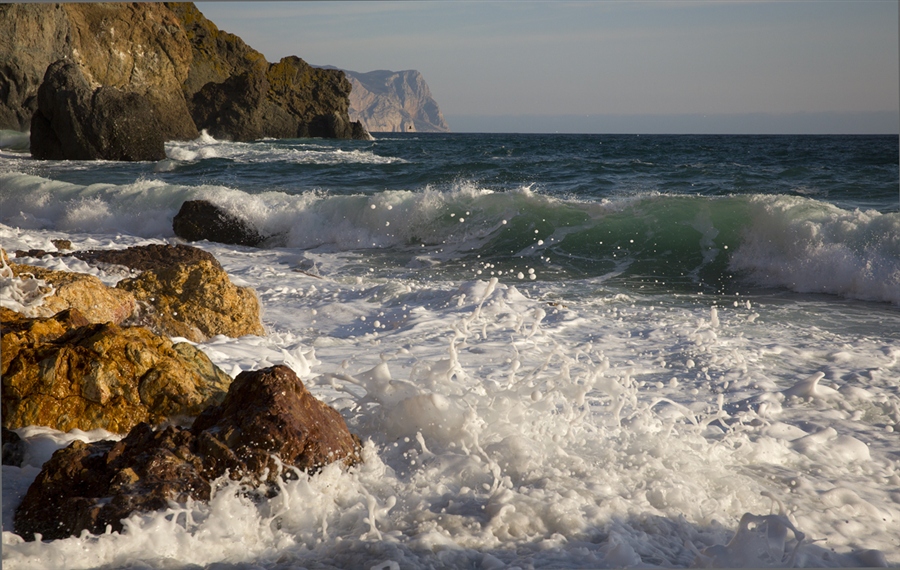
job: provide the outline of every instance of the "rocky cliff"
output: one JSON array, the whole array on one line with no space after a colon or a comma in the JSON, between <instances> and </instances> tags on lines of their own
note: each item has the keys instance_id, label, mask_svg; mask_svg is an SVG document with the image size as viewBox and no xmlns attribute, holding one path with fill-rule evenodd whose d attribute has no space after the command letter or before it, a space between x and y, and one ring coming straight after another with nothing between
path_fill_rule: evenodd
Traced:
<instances>
[{"instance_id":1,"label":"rocky cliff","mask_svg":"<svg viewBox=\"0 0 900 570\"><path fill-rule=\"evenodd\" d=\"M423 77L418 71L410 70L397 72L384 70L361 73L344 70L352 85L349 113L351 120L359 120L370 132L449 132L449 128Z\"/></svg>"},{"instance_id":2,"label":"rocky cliff","mask_svg":"<svg viewBox=\"0 0 900 570\"><path fill-rule=\"evenodd\" d=\"M348 115L350 84L341 72L313 68L294 56L272 64L234 35L220 30L189 3L153 4L73 3L65 4L0 4L0 128L32 131L32 153L38 158L154 160L164 157L163 141L197 137L198 129L208 129L214 136L244 141L262 137L303 137L368 138L363 126L351 122Z\"/></svg>"}]
</instances>

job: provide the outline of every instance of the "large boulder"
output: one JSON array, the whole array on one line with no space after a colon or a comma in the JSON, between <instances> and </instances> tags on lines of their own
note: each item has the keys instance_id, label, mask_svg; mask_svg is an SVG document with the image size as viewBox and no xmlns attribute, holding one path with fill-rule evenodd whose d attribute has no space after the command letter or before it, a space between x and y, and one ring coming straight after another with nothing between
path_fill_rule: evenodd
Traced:
<instances>
[{"instance_id":1,"label":"large boulder","mask_svg":"<svg viewBox=\"0 0 900 570\"><path fill-rule=\"evenodd\" d=\"M184 239L191 241L209 240L221 243L250 246L258 246L264 241L264 237L248 222L206 200L190 200L183 203L179 211L173 219L173 229L176 235Z\"/></svg>"},{"instance_id":2,"label":"large boulder","mask_svg":"<svg viewBox=\"0 0 900 570\"><path fill-rule=\"evenodd\" d=\"M31 152L36 159L44 159L157 161L165 158L164 143L168 140L161 119L143 94L107 86L92 88L80 67L71 61L59 60L48 68L38 93L38 108L33 116L31 126Z\"/></svg>"},{"instance_id":3,"label":"large boulder","mask_svg":"<svg viewBox=\"0 0 900 570\"><path fill-rule=\"evenodd\" d=\"M193 263L177 263L156 269L150 269L133 278L123 279L116 286L134 295L142 309L138 322L162 335L183 337L195 342L202 342L213 336L220 335L235 337L246 335L264 335L265 331L260 320L260 304L253 289L235 286L218 263L214 261L202 260Z\"/></svg>"},{"instance_id":4,"label":"large boulder","mask_svg":"<svg viewBox=\"0 0 900 570\"><path fill-rule=\"evenodd\" d=\"M188 343L174 343L141 327L120 327L112 323L91 324L74 308L48 318L30 319L4 308L0 313L2 320L2 425L11 429L32 425L44 425L63 431L102 428L112 432L125 433L140 422L158 422L182 416L194 416L211 404L221 401L231 381L230 377L214 365L204 353Z\"/></svg>"},{"instance_id":5,"label":"large boulder","mask_svg":"<svg viewBox=\"0 0 900 570\"><path fill-rule=\"evenodd\" d=\"M146 424L138 425L120 442L103 441L89 444L76 441L67 448L56 452L32 484L15 514L15 531L27 540L34 540L37 532L45 539L63 538L84 531L102 533L109 525L115 532L122 529L122 520L136 510L157 510L168 506L169 501L209 500L214 480L226 474L236 480L244 478L260 483L271 482L280 476L292 476L291 471L283 472L278 464L309 471L337 461L349 465L359 461L360 441L350 433L339 413L313 397L289 368L279 366L254 372L244 372L235 380L224 403L199 416L190 430L172 426L155 429Z\"/></svg>"}]
</instances>

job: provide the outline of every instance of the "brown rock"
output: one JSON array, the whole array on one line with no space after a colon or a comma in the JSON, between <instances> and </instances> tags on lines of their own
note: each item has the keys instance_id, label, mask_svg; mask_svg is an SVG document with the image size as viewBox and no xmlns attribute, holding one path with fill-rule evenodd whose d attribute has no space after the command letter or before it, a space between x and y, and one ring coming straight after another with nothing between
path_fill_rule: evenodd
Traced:
<instances>
[{"instance_id":1,"label":"brown rock","mask_svg":"<svg viewBox=\"0 0 900 570\"><path fill-rule=\"evenodd\" d=\"M77 309L89 322L96 323L112 322L118 324L131 317L137 308L137 303L133 295L125 291L106 286L96 277L88 274L60 271L26 265L10 264L15 277L28 277L43 280L48 284L47 294L41 305L32 308L31 312L34 316L49 317L61 311L71 308Z\"/></svg>"},{"instance_id":2,"label":"brown rock","mask_svg":"<svg viewBox=\"0 0 900 570\"><path fill-rule=\"evenodd\" d=\"M349 465L359 460L359 440L348 431L342 418L336 411L315 399L288 367L279 366L255 372L244 372L239 376L224 403L209 410L196 420L191 430L170 426L154 430L146 424L137 425L121 442L74 443L67 448L56 452L32 484L15 514L15 531L27 540L34 540L39 532L44 539L71 536L85 530L95 533L103 532L109 524L115 532L122 529L121 520L136 510L154 510L165 508L169 501L209 500L212 481L228 472L234 480L246 477L259 483L274 481L280 474L273 457L277 455L286 465L309 470L340 460Z\"/></svg>"},{"instance_id":3,"label":"brown rock","mask_svg":"<svg viewBox=\"0 0 900 570\"><path fill-rule=\"evenodd\" d=\"M207 408L195 421L191 431L197 434L209 429L218 434L252 471L260 473L270 454L278 454L284 463L306 470L312 470L342 458L348 464L358 461L359 440L350 434L343 419L337 411L313 397L292 370L286 366L280 365L252 372L242 372L234 381L221 405Z\"/></svg>"},{"instance_id":4,"label":"brown rock","mask_svg":"<svg viewBox=\"0 0 900 570\"><path fill-rule=\"evenodd\" d=\"M259 316L260 312L259 301L251 289L234 286L217 262L205 260L190 264L177 264L146 271L136 278L122 280L116 287L130 292L149 309L141 315L141 322L160 334L171 336L180 336L195 342L201 342L219 334L235 337L251 334L265 335Z\"/></svg>"},{"instance_id":5,"label":"brown rock","mask_svg":"<svg viewBox=\"0 0 900 570\"><path fill-rule=\"evenodd\" d=\"M174 245L154 244L130 247L123 250L88 250L73 252L72 256L92 264L100 263L120 265L139 271L158 270L176 264L189 264L205 260L209 261L221 270L221 266L212 254L198 248L181 244Z\"/></svg>"},{"instance_id":6,"label":"brown rock","mask_svg":"<svg viewBox=\"0 0 900 570\"><path fill-rule=\"evenodd\" d=\"M27 319L10 311L3 311L2 358L2 426L13 429L30 425L44 425L63 431L101 428L123 434L142 421L158 422L181 416L194 416L210 404L220 401L232 379L219 369L199 350L187 343L176 344L141 327L120 327L114 324L86 324L75 309L47 319Z\"/></svg>"}]
</instances>

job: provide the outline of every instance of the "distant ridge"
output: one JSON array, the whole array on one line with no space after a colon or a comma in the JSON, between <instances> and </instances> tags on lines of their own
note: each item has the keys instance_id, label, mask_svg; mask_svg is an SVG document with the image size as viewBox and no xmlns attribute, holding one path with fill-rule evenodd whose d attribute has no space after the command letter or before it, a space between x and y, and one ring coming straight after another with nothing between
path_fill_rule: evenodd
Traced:
<instances>
[{"instance_id":1,"label":"distant ridge","mask_svg":"<svg viewBox=\"0 0 900 570\"><path fill-rule=\"evenodd\" d=\"M413 70L400 71L378 70L365 73L343 70L352 85L349 114L352 121L360 121L369 132L449 132L450 129L420 72Z\"/></svg>"}]
</instances>

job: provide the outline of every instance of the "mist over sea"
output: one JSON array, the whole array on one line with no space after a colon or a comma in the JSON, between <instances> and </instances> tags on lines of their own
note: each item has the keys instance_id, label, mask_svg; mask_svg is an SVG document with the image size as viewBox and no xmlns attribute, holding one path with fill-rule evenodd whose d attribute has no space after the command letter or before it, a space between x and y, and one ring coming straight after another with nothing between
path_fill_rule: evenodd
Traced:
<instances>
[{"instance_id":1,"label":"mist over sea","mask_svg":"<svg viewBox=\"0 0 900 570\"><path fill-rule=\"evenodd\" d=\"M167 511L132 515L120 533L27 543L11 532L14 508L50 453L74 440L110 437L104 432L66 434L35 426L17 430L30 445L24 468L3 466L3 568L335 568L717 566L857 566L900 563L900 168L897 136L383 134L370 141L280 140L234 143L208 137L168 144L163 162L132 163L31 160L21 134L0 134L0 240L5 250L56 249L50 239L68 238L76 249L120 248L149 243L176 243L171 220L185 200L207 199L241 217L269 238L260 248L194 243L217 257L236 284L253 287L261 300L266 337L214 338L197 346L230 375L283 362L294 369L316 397L337 408L365 445L364 463L346 472L335 467L286 483L276 497L254 499L233 482L220 489L209 504L172 505ZM113 285L122 273L69 258L25 258L16 262L93 273ZM0 303L23 311L41 299L24 296L12 280L2 280Z\"/></svg>"}]
</instances>

